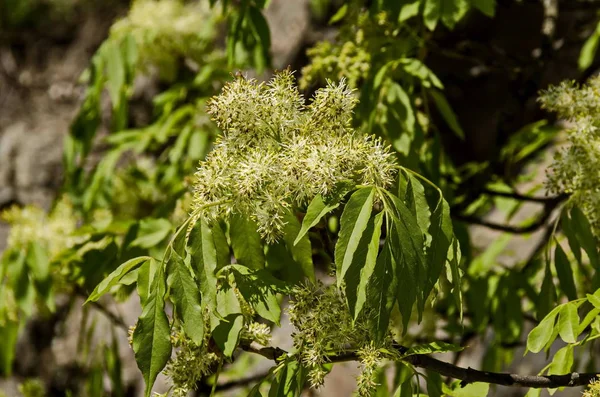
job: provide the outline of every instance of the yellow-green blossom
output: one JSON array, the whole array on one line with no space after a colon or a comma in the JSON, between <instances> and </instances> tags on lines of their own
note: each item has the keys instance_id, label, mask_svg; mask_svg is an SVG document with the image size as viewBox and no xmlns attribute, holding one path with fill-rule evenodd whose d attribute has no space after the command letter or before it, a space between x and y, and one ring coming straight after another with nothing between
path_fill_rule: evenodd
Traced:
<instances>
[{"instance_id":1,"label":"yellow-green blossom","mask_svg":"<svg viewBox=\"0 0 600 397\"><path fill-rule=\"evenodd\" d=\"M196 215L214 219L236 213L254 220L262 236L270 243L281 237L287 213L297 206L304 206L318 194L326 198L333 196L343 185L372 185L387 188L394 180L396 167L394 158L388 146L379 139L356 132L350 125L357 100L354 94L343 81L338 84L329 83L327 87L317 91L312 102L307 107L297 88L291 71L278 73L269 83L259 83L252 79L238 78L226 86L221 94L212 99L208 106L208 112L223 131L213 150L201 164L194 183L194 211Z\"/></svg>"},{"instance_id":2,"label":"yellow-green blossom","mask_svg":"<svg viewBox=\"0 0 600 397\"><path fill-rule=\"evenodd\" d=\"M589 383L588 387L584 392L582 397L600 397L600 379L596 379Z\"/></svg>"},{"instance_id":3,"label":"yellow-green blossom","mask_svg":"<svg viewBox=\"0 0 600 397\"><path fill-rule=\"evenodd\" d=\"M557 112L560 117L568 121L570 125L567 130L569 146L559 150L555 155L554 161L548 172L547 187L551 193L571 193L571 202L579 206L588 218L596 235L600 235L600 83L600 77L594 77L587 84L580 87L574 83L566 82L551 88L542 94L540 101L545 108Z\"/></svg>"}]
</instances>

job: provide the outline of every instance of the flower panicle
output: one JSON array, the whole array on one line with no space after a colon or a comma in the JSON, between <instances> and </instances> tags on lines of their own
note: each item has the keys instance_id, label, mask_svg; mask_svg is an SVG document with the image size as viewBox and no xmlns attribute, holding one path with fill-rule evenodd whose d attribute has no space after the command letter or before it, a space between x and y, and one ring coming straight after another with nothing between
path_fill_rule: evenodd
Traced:
<instances>
[{"instance_id":1,"label":"flower panicle","mask_svg":"<svg viewBox=\"0 0 600 397\"><path fill-rule=\"evenodd\" d=\"M279 73L268 83L260 83L253 79L239 77L226 85L221 94L213 98L208 105L208 112L223 131L223 135L196 172L194 186L194 214L198 211L209 221L237 214L256 222L259 233L269 243L276 242L282 237L287 221L296 207L305 205L318 195L327 197L350 182L356 185L372 185L385 188L392 184L396 171L395 159L390 148L379 139L361 134L351 128L352 113L357 101L355 93L343 80L338 84L331 82L324 88L317 91L312 102L306 106L295 84L293 72L286 70ZM198 209L226 200L229 204L204 210Z\"/></svg>"}]
</instances>

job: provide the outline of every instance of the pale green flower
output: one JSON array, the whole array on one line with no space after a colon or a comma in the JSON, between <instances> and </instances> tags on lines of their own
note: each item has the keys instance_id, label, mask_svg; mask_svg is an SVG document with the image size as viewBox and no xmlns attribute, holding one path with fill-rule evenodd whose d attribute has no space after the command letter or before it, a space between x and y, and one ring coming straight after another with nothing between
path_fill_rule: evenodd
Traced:
<instances>
[{"instance_id":1,"label":"pale green flower","mask_svg":"<svg viewBox=\"0 0 600 397\"><path fill-rule=\"evenodd\" d=\"M314 99L307 107L297 89L291 72L285 71L278 74L267 84L240 77L225 86L222 93L211 100L208 106L208 112L223 131L223 135L216 143L214 149L200 165L194 184L194 215L212 220L235 213L252 219L257 223L260 234L269 242L274 242L282 236L286 215L297 207L306 205L317 195L331 197L342 185L371 185L385 188L392 184L396 171L395 159L388 146L379 139L356 132L351 126L352 113L358 99L343 81L338 84L329 83L327 87L316 92Z\"/></svg>"},{"instance_id":2,"label":"pale green flower","mask_svg":"<svg viewBox=\"0 0 600 397\"><path fill-rule=\"evenodd\" d=\"M552 193L571 193L571 202L579 206L591 222L595 234L600 236L600 83L600 77L594 77L585 85L580 87L571 82L565 82L542 93L540 100L543 107L558 113L559 117L566 119L570 125L567 129L569 145L556 153L553 163L548 172L547 188Z\"/></svg>"},{"instance_id":3,"label":"pale green flower","mask_svg":"<svg viewBox=\"0 0 600 397\"><path fill-rule=\"evenodd\" d=\"M584 397L600 397L600 379L596 379L589 383L588 388L584 391L583 396Z\"/></svg>"}]
</instances>

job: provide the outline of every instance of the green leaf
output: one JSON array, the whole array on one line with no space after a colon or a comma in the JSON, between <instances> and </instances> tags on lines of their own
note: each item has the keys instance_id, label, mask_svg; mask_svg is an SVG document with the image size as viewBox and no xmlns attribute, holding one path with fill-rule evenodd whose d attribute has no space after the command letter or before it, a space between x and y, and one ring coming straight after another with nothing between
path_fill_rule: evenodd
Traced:
<instances>
[{"instance_id":1,"label":"green leaf","mask_svg":"<svg viewBox=\"0 0 600 397\"><path fill-rule=\"evenodd\" d=\"M315 277L314 272L314 265L312 259L312 249L310 241L306 235L299 240L296 244L294 240L295 236L298 236L301 226L297 218L291 213L284 214L284 220L286 223L284 227L284 234L283 239L287 250L297 267L301 270L302 274L310 280L314 281Z\"/></svg>"},{"instance_id":2,"label":"green leaf","mask_svg":"<svg viewBox=\"0 0 600 397\"><path fill-rule=\"evenodd\" d=\"M363 233L367 226L372 209L375 190L371 188L364 188L358 190L352 194L345 207L341 219L341 227L338 240L335 249L335 259L337 271L337 277L338 287L341 287L345 274L351 265L355 253L357 249Z\"/></svg>"},{"instance_id":3,"label":"green leaf","mask_svg":"<svg viewBox=\"0 0 600 397\"><path fill-rule=\"evenodd\" d=\"M429 235L429 228L431 224L430 218L431 214L423 186L411 173L406 173L406 188L404 198L406 205L411 212L415 217L423 235Z\"/></svg>"},{"instance_id":4,"label":"green leaf","mask_svg":"<svg viewBox=\"0 0 600 397\"><path fill-rule=\"evenodd\" d=\"M470 4L474 7L481 11L485 15L490 17L494 17L495 14L496 0L469 0Z\"/></svg>"},{"instance_id":5,"label":"green leaf","mask_svg":"<svg viewBox=\"0 0 600 397\"><path fill-rule=\"evenodd\" d=\"M585 317L581 322L577 331L577 334L580 335L596 318L600 313L600 308L596 307L595 308L588 312Z\"/></svg>"},{"instance_id":6,"label":"green leaf","mask_svg":"<svg viewBox=\"0 0 600 397\"><path fill-rule=\"evenodd\" d=\"M596 295L587 294L588 301L592 304L595 308L600 309L600 297L599 297Z\"/></svg>"},{"instance_id":7,"label":"green leaf","mask_svg":"<svg viewBox=\"0 0 600 397\"><path fill-rule=\"evenodd\" d=\"M403 356L408 356L418 354L426 354L448 352L456 352L461 351L464 349L463 347L439 341L429 343L417 345L410 348Z\"/></svg>"},{"instance_id":8,"label":"green leaf","mask_svg":"<svg viewBox=\"0 0 600 397\"><path fill-rule=\"evenodd\" d=\"M136 287L142 307L149 295L154 278L155 275L159 266L159 262L153 258L143 263L137 270L137 280Z\"/></svg>"},{"instance_id":9,"label":"green leaf","mask_svg":"<svg viewBox=\"0 0 600 397\"><path fill-rule=\"evenodd\" d=\"M468 9L469 6L466 0L425 0L424 13L424 20L426 27L430 30L434 30L440 18L448 28L453 29L456 24L464 15Z\"/></svg>"},{"instance_id":10,"label":"green leaf","mask_svg":"<svg viewBox=\"0 0 600 397\"><path fill-rule=\"evenodd\" d=\"M445 97L440 91L436 90L429 90L430 95L432 96L440 113L452 131L460 138L464 140L465 139L465 135L460 125L456 115Z\"/></svg>"},{"instance_id":11,"label":"green leaf","mask_svg":"<svg viewBox=\"0 0 600 397\"><path fill-rule=\"evenodd\" d=\"M559 313L559 317L557 325L559 332L560 337L567 343L576 343L578 334L577 333L579 326L579 316L577 311L577 307L572 303L568 303L563 305Z\"/></svg>"},{"instance_id":12,"label":"green leaf","mask_svg":"<svg viewBox=\"0 0 600 397\"><path fill-rule=\"evenodd\" d=\"M548 314L529 334L527 340L527 350L536 353L540 352L547 344L551 342L551 338L553 333L555 321L559 311L561 307L557 307Z\"/></svg>"},{"instance_id":13,"label":"green leaf","mask_svg":"<svg viewBox=\"0 0 600 397\"><path fill-rule=\"evenodd\" d=\"M561 216L561 227L563 232L567 238L571 251L579 264L581 265L582 263L581 247L576 231L576 227L573 222L569 215L569 211L563 209Z\"/></svg>"},{"instance_id":14,"label":"green leaf","mask_svg":"<svg viewBox=\"0 0 600 397\"><path fill-rule=\"evenodd\" d=\"M459 242L457 238L455 237L452 242L452 247L449 251L449 256L448 261L450 268L451 272L452 284L452 291L451 291L455 301L455 303L459 309L461 322L463 318L463 312L462 299L463 301L461 286L462 288L460 263L461 259L461 251Z\"/></svg>"},{"instance_id":15,"label":"green leaf","mask_svg":"<svg viewBox=\"0 0 600 397\"><path fill-rule=\"evenodd\" d=\"M279 302L276 293L285 291L285 286L281 281L273 277L270 273L265 270L252 271L244 267L237 265L231 265L227 268L232 270L235 278L236 284L241 294L247 302L251 305L258 315L279 325L281 313Z\"/></svg>"},{"instance_id":16,"label":"green leaf","mask_svg":"<svg viewBox=\"0 0 600 397\"><path fill-rule=\"evenodd\" d=\"M142 265L147 261L151 260L153 258L146 256L134 258L122 264L97 285L86 301L86 303L92 301L96 301L104 294L108 292L113 287L117 285L126 274Z\"/></svg>"},{"instance_id":17,"label":"green leaf","mask_svg":"<svg viewBox=\"0 0 600 397\"><path fill-rule=\"evenodd\" d=\"M212 332L212 336L216 344L219 348L227 357L231 357L238 343L241 330L243 326L243 319L242 312L239 301L236 295L234 288L226 284L217 293L216 297L218 312L220 319L213 315L211 319Z\"/></svg>"},{"instance_id":18,"label":"green leaf","mask_svg":"<svg viewBox=\"0 0 600 397\"><path fill-rule=\"evenodd\" d=\"M239 337L243 326L243 315L236 313L225 316L224 318L213 331L212 335L216 344L226 357L231 357L239 341Z\"/></svg>"},{"instance_id":19,"label":"green leaf","mask_svg":"<svg viewBox=\"0 0 600 397\"><path fill-rule=\"evenodd\" d=\"M107 87L112 103L113 109L118 109L120 106L122 92L125 82L126 70L121 51L117 43L107 41L101 46L102 58L106 64Z\"/></svg>"},{"instance_id":20,"label":"green leaf","mask_svg":"<svg viewBox=\"0 0 600 397\"><path fill-rule=\"evenodd\" d=\"M586 41L582 47L579 57L578 62L579 70L583 71L590 67L592 64L596 55L598 47L600 40L600 24L598 24L595 31L592 34Z\"/></svg>"},{"instance_id":21,"label":"green leaf","mask_svg":"<svg viewBox=\"0 0 600 397\"><path fill-rule=\"evenodd\" d=\"M384 212L379 212L373 219L372 232L369 236L365 234L367 246L365 257L363 264L359 269L359 281L356 287L356 291L351 294L356 296L354 303L350 305L350 312L353 314L355 321L361 312L368 298L367 291L377 264L381 234L381 230L384 216ZM352 278L348 277L346 281L346 290L352 287L352 284L347 282ZM347 293L347 298L351 295Z\"/></svg>"},{"instance_id":22,"label":"green leaf","mask_svg":"<svg viewBox=\"0 0 600 397\"><path fill-rule=\"evenodd\" d=\"M378 257L368 286L368 302L369 306L373 307L373 314L370 319L372 332L376 343L383 341L388 331L390 314L397 299L397 290L398 280L396 275L398 265L392 251L392 243L389 234L384 243L382 251ZM386 220L386 224L391 223ZM388 225L387 230L391 229Z\"/></svg>"},{"instance_id":23,"label":"green leaf","mask_svg":"<svg viewBox=\"0 0 600 397\"><path fill-rule=\"evenodd\" d=\"M393 194L386 192L391 201L385 208L392 221L392 227L387 230L390 238L392 252L397 263L396 274L398 285L397 289L399 308L403 318L404 331L406 331L409 322L413 304L416 300L420 321L426 298L424 288L427 282L425 278L430 272L423 253L423 238L415 217L405 205Z\"/></svg>"},{"instance_id":24,"label":"green leaf","mask_svg":"<svg viewBox=\"0 0 600 397\"><path fill-rule=\"evenodd\" d=\"M348 9L348 4L343 4L331 18L329 22L330 25L340 21L346 16Z\"/></svg>"},{"instance_id":25,"label":"green leaf","mask_svg":"<svg viewBox=\"0 0 600 397\"><path fill-rule=\"evenodd\" d=\"M433 31L436 27L439 20L441 16L441 0L425 0L424 12L423 13L425 25L429 30Z\"/></svg>"},{"instance_id":26,"label":"green leaf","mask_svg":"<svg viewBox=\"0 0 600 397\"><path fill-rule=\"evenodd\" d=\"M158 218L160 219L146 218L140 221L140 227L138 232L138 236L135 240L131 242L130 246L137 246L143 248L151 248L155 247L167 238L172 230L172 224L166 219Z\"/></svg>"},{"instance_id":27,"label":"green leaf","mask_svg":"<svg viewBox=\"0 0 600 397\"><path fill-rule=\"evenodd\" d=\"M269 26L261 11L257 8L251 6L248 11L249 22L253 25L254 36L256 40L255 49L255 65L259 73L269 66L270 62L270 57L271 43Z\"/></svg>"},{"instance_id":28,"label":"green leaf","mask_svg":"<svg viewBox=\"0 0 600 397\"><path fill-rule=\"evenodd\" d=\"M164 296L165 292L164 275L161 268L155 277L149 296L145 303L141 315L138 320L133 336L133 348L137 364L143 376L146 385L145 396L148 397L151 395L152 387L159 373L162 371L170 357L172 348L170 338L170 329L168 319L164 311Z\"/></svg>"},{"instance_id":29,"label":"green leaf","mask_svg":"<svg viewBox=\"0 0 600 397\"><path fill-rule=\"evenodd\" d=\"M440 276L446 262L448 256L448 252L454 237L449 205L440 193L440 198L434 211L431 218L431 224L428 235L431 235L431 243L427 250L427 264L425 278L425 283L423 287L424 298L426 299L432 289L437 282Z\"/></svg>"},{"instance_id":30,"label":"green leaf","mask_svg":"<svg viewBox=\"0 0 600 397\"><path fill-rule=\"evenodd\" d=\"M193 270L200 285L200 289L203 303L208 306L211 312L216 312L217 308L217 278L215 274L217 267L217 253L212 230L204 220L199 219L193 227L189 236L187 250L190 256L190 262Z\"/></svg>"},{"instance_id":31,"label":"green leaf","mask_svg":"<svg viewBox=\"0 0 600 397\"><path fill-rule=\"evenodd\" d=\"M309 230L311 228L318 224L321 219L328 213L339 206L340 202L329 205L325 204L321 195L316 195L309 205L305 216L302 223L302 226L294 242L294 246L304 237Z\"/></svg>"},{"instance_id":32,"label":"green leaf","mask_svg":"<svg viewBox=\"0 0 600 397\"><path fill-rule=\"evenodd\" d=\"M443 385L444 390L447 396L454 397L484 397L488 395L489 389L489 384L478 382L474 382L476 383L471 383L463 387L459 387L453 390L449 390Z\"/></svg>"},{"instance_id":33,"label":"green leaf","mask_svg":"<svg viewBox=\"0 0 600 397\"><path fill-rule=\"evenodd\" d=\"M427 88L434 87L439 89L443 89L443 84L439 79L424 63L419 60L415 58L402 58L398 62L404 72L417 78L422 82L420 83Z\"/></svg>"},{"instance_id":34,"label":"green leaf","mask_svg":"<svg viewBox=\"0 0 600 397\"><path fill-rule=\"evenodd\" d=\"M0 373L6 376L10 376L12 373L13 363L15 356L15 349L19 333L20 323L16 321L9 321L11 320L0 323L0 335L3 335L0 339Z\"/></svg>"},{"instance_id":35,"label":"green leaf","mask_svg":"<svg viewBox=\"0 0 600 397\"><path fill-rule=\"evenodd\" d=\"M50 262L48 254L44 248L37 242L30 242L27 252L27 263L34 279L41 281L48 279L50 272Z\"/></svg>"},{"instance_id":36,"label":"green leaf","mask_svg":"<svg viewBox=\"0 0 600 397\"><path fill-rule=\"evenodd\" d=\"M545 316L555 304L556 300L556 289L553 282L553 279L549 263L547 263L545 270L544 277L541 288L538 298L537 305L537 319L541 318Z\"/></svg>"},{"instance_id":37,"label":"green leaf","mask_svg":"<svg viewBox=\"0 0 600 397\"><path fill-rule=\"evenodd\" d=\"M187 336L195 343L199 345L202 344L204 337L204 324L200 299L199 289L186 265L181 257L175 253L173 253L167 265L167 284L170 289L170 295L175 307L177 315L183 324L183 328Z\"/></svg>"},{"instance_id":38,"label":"green leaf","mask_svg":"<svg viewBox=\"0 0 600 397\"><path fill-rule=\"evenodd\" d=\"M268 396L271 397L295 397L301 395L306 379L306 369L295 360L289 359L285 364L277 373L277 374L271 385Z\"/></svg>"},{"instance_id":39,"label":"green leaf","mask_svg":"<svg viewBox=\"0 0 600 397\"><path fill-rule=\"evenodd\" d=\"M573 363L574 359L573 354L573 345L568 345L563 347L556 352L550 365L548 369L548 375L562 375L570 373Z\"/></svg>"},{"instance_id":40,"label":"green leaf","mask_svg":"<svg viewBox=\"0 0 600 397\"><path fill-rule=\"evenodd\" d=\"M265 267L265 257L262 242L255 223L249 219L244 218L239 215L232 215L230 218L230 227L229 232L231 240L231 245L237 262L252 269L260 269Z\"/></svg>"},{"instance_id":41,"label":"green leaf","mask_svg":"<svg viewBox=\"0 0 600 397\"><path fill-rule=\"evenodd\" d=\"M573 272L569 261L564 251L560 245L557 240L555 251L555 265L557 273L561 288L569 300L573 300L577 299L577 294L575 285L573 277Z\"/></svg>"}]
</instances>

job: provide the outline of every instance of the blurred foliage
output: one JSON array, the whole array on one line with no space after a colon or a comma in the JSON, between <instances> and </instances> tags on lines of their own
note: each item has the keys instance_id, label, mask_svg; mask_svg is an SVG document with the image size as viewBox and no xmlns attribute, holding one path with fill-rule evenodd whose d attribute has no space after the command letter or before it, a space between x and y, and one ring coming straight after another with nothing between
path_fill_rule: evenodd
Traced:
<instances>
[{"instance_id":1,"label":"blurred foliage","mask_svg":"<svg viewBox=\"0 0 600 397\"><path fill-rule=\"evenodd\" d=\"M444 90L448 83L431 71L429 51L442 51L435 38L458 28L473 14L495 17L495 0L309 1L314 20L336 27L332 41L319 41L307 51L308 62L298 75L298 89L289 69L265 84L245 76L266 73L271 66L271 40L264 0L216 1L135 0L124 17L117 20L80 79L87 91L64 144L64 186L49 213L35 207L9 208L1 217L13 226L0 265L0 371L9 375L14 367L16 341L30 318L57 314L56 297L87 298L77 347L85 383L71 395L125 395L116 332L99 345L94 343L96 328L90 305L102 311L101 295L112 294L118 301L137 294L143 311L130 331L130 341L149 396L156 377L164 370L171 382L171 395L182 396L192 389L219 391L224 379L242 380L255 366L255 345L266 347L276 362L260 381L240 382L248 395L291 396L323 383L337 358L350 354L361 364L357 393L362 396L484 396L491 390L488 384L447 382L432 370L423 375L405 359L410 355L451 352L458 355L473 337L489 337L481 370L502 371L516 359L513 349L525 339L528 352L548 351L557 339L564 343L539 374L567 374L585 367L596 372L593 360L583 361L600 334L600 254L598 247L596 140L597 79L584 86L566 83L544 92L541 104L576 123L568 132L570 146L559 153L548 177L549 198L534 194L545 187L535 182L527 193L518 192L517 183L534 178L527 168L558 135L548 119L532 122L511 135L499 151L500 170L491 169L491 162L454 164L445 132L461 143L468 137ZM42 12L63 16L80 1L6 1L0 4L1 27L22 27ZM529 256L508 267L501 265L517 235L527 236L544 229L542 240ZM285 302L294 330L294 350L286 353L269 346ZM131 116L143 79L153 85L150 119L141 123ZM483 249L472 244L471 223L501 230L497 238ZM598 39L596 30L583 46L578 65L584 70L593 65ZM515 214L529 201L543 208L533 219L515 222ZM44 383L30 379L20 386L23 396L44 395ZM492 208L500 212L501 223L488 222L484 217ZM334 277L333 283L316 280L324 272ZM128 328L119 319L109 316L115 327ZM311 100L304 99L299 89L315 94Z\"/></svg>"}]
</instances>

